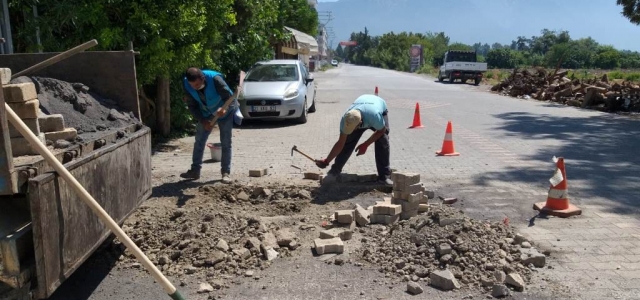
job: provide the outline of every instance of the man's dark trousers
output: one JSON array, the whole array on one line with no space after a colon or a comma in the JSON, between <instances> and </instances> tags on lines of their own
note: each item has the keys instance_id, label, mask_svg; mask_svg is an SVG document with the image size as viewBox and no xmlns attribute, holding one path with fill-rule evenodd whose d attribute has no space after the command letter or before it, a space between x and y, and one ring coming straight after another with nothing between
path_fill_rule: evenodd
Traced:
<instances>
[{"instance_id":1,"label":"man's dark trousers","mask_svg":"<svg viewBox=\"0 0 640 300\"><path fill-rule=\"evenodd\" d=\"M376 141L375 142L375 159L379 178L387 178L391 175L390 162L390 149L389 134L390 130L387 112L383 114L386 130L385 134ZM329 173L333 175L338 175L341 173L344 166L354 151L360 139L364 132L370 129L376 131L372 128L366 129L363 128L354 130L351 134L347 136L347 139L343 149L336 158L334 164L333 164Z\"/></svg>"}]
</instances>

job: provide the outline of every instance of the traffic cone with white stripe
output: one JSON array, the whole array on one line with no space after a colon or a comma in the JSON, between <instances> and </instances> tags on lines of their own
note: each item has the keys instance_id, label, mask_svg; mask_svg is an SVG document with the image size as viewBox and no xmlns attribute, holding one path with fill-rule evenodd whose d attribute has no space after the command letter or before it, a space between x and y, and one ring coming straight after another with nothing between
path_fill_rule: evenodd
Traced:
<instances>
[{"instance_id":1,"label":"traffic cone with white stripe","mask_svg":"<svg viewBox=\"0 0 640 300\"><path fill-rule=\"evenodd\" d=\"M556 164L556 170L550 181L551 185L548 194L547 202L534 203L533 209L545 214L564 218L581 214L581 209L570 203L568 197L568 187L564 161L563 157L559 158L554 157L554 161Z\"/></svg>"},{"instance_id":2,"label":"traffic cone with white stripe","mask_svg":"<svg viewBox=\"0 0 640 300\"><path fill-rule=\"evenodd\" d=\"M378 95L378 86L376 86L375 89L374 93L377 97Z\"/></svg>"},{"instance_id":3,"label":"traffic cone with white stripe","mask_svg":"<svg viewBox=\"0 0 640 300\"><path fill-rule=\"evenodd\" d=\"M455 151L454 146L452 128L452 124L449 120L446 130L442 148L441 151L436 152L437 155L442 156L459 156L460 154L456 152Z\"/></svg>"}]
</instances>

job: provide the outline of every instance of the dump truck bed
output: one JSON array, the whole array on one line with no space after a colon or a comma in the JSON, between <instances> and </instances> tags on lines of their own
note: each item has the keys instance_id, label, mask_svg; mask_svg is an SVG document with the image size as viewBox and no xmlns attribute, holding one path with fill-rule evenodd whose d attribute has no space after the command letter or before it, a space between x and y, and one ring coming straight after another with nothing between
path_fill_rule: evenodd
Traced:
<instances>
[{"instance_id":1,"label":"dump truck bed","mask_svg":"<svg viewBox=\"0 0 640 300\"><path fill-rule=\"evenodd\" d=\"M0 281L17 290L30 290L29 295L36 299L47 299L98 247L110 235L109 231L76 194L64 180L58 176L41 156L23 156L14 158L6 151L8 139L3 129L0 140L0 158L7 161L6 166L0 166L0 231ZM54 154L116 222L122 223L151 193L151 131L142 122L91 134L66 149L54 149ZM132 112L140 120L140 115L135 74L134 51L114 52L89 52L81 53L32 75L52 78L85 84L98 93L116 101L120 107ZM0 55L0 67L6 67L19 71L55 55L57 53ZM0 116L0 125L7 126L3 110ZM4 100L0 99L0 105L4 108Z\"/></svg>"}]
</instances>

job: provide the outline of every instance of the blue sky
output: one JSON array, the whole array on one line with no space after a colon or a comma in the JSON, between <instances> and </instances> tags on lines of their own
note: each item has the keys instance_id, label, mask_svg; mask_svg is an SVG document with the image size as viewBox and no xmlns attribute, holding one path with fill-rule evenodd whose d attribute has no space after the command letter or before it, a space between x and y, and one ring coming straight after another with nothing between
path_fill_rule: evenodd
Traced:
<instances>
[{"instance_id":1,"label":"blue sky","mask_svg":"<svg viewBox=\"0 0 640 300\"><path fill-rule=\"evenodd\" d=\"M332 44L336 47L340 40L347 40L351 32L364 30L365 25L374 36L391 31L436 32L443 31L450 37L452 42L461 42L469 44L480 42L492 44L496 42L509 44L519 36L527 36L538 35L543 28L554 30L567 30L573 39L590 36L600 43L611 45L619 49L640 51L640 26L634 25L621 15L621 7L616 5L616 0L460 0L452 1L430 0L319 0L318 11L332 11L334 18L327 26L332 27L337 37Z\"/></svg>"}]
</instances>

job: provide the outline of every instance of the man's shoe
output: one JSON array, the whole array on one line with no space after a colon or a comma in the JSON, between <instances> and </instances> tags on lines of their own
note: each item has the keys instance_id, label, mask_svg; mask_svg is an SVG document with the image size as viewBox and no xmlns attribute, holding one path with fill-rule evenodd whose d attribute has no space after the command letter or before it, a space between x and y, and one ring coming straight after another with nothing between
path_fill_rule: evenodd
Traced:
<instances>
[{"instance_id":1,"label":"man's shoe","mask_svg":"<svg viewBox=\"0 0 640 300\"><path fill-rule=\"evenodd\" d=\"M229 174L222 174L222 177L221 182L225 184L230 184L232 182Z\"/></svg>"},{"instance_id":2,"label":"man's shoe","mask_svg":"<svg viewBox=\"0 0 640 300\"><path fill-rule=\"evenodd\" d=\"M378 183L383 184L386 186L393 186L393 182L390 178L386 177L381 177L378 179Z\"/></svg>"},{"instance_id":3,"label":"man's shoe","mask_svg":"<svg viewBox=\"0 0 640 300\"><path fill-rule=\"evenodd\" d=\"M200 171L196 171L192 169L191 169L186 172L181 174L180 173L180 177L186 179L191 179L196 180L200 178Z\"/></svg>"}]
</instances>

